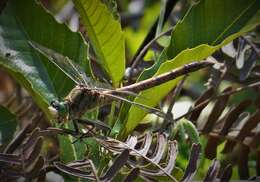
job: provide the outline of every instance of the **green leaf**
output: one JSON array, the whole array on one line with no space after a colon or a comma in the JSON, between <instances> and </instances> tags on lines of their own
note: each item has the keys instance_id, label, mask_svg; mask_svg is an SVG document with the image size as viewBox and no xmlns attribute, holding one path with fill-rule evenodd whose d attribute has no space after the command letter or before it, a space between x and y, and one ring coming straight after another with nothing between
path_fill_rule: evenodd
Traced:
<instances>
[{"instance_id":1,"label":"green leaf","mask_svg":"<svg viewBox=\"0 0 260 182\"><path fill-rule=\"evenodd\" d=\"M168 60L173 58L182 51L188 48L192 48L197 46L201 44L207 44L213 46L219 45L229 36L236 33L241 30L256 13L260 9L259 1L255 0L231 0L227 1L223 0L202 0L198 5L193 7L184 19L186 19L178 24L178 28L176 27L172 33L172 37L170 46L167 49L167 54ZM181 35L183 36L176 36Z\"/></svg>"},{"instance_id":2,"label":"green leaf","mask_svg":"<svg viewBox=\"0 0 260 182\"><path fill-rule=\"evenodd\" d=\"M197 60L201 60L211 55L218 49L244 33L254 28L259 23L260 13L259 9L260 7L260 1L254 0L250 0L246 1L242 0L232 0L228 1L224 0L213 0L209 1L202 0L200 3L192 7L185 16L176 26L172 33L171 42L169 46L164 50L158 62L151 68L143 72L139 79L141 80L164 73L183 65ZM169 91L175 86L181 78L175 79L159 86L141 92L139 97L136 98L135 101L152 107L156 106L161 99L166 96ZM122 132L123 137L127 136L138 124L143 119L146 114L146 112L134 106L131 106L125 128Z\"/></svg>"},{"instance_id":3,"label":"green leaf","mask_svg":"<svg viewBox=\"0 0 260 182\"><path fill-rule=\"evenodd\" d=\"M180 125L182 126L189 137L189 138L191 141L191 143L194 143L199 144L200 142L199 134L194 124L190 121L184 118L183 118L179 121L178 121L176 126L177 130L179 130L177 129L181 126Z\"/></svg>"},{"instance_id":4,"label":"green leaf","mask_svg":"<svg viewBox=\"0 0 260 182\"><path fill-rule=\"evenodd\" d=\"M81 61L87 62L87 46L80 34L73 32L64 24L57 23L53 16L49 13L40 5L32 0L21 1L19 0L10 0L0 17L0 66L4 68L22 85L28 90L30 94L41 108L48 114L48 110L47 110L49 102L55 98L57 98L56 93L61 97L67 94L74 84L70 79L53 64L30 47L27 41L33 41L52 49L78 62Z\"/></svg>"},{"instance_id":5,"label":"green leaf","mask_svg":"<svg viewBox=\"0 0 260 182\"><path fill-rule=\"evenodd\" d=\"M112 14L114 18L114 19L119 20L120 20L120 16L118 11L117 10L117 5L116 0L101 0L102 4L103 2Z\"/></svg>"},{"instance_id":6,"label":"green leaf","mask_svg":"<svg viewBox=\"0 0 260 182\"><path fill-rule=\"evenodd\" d=\"M16 130L17 124L16 115L12 113L6 108L0 105L0 145L3 145L9 143L11 141Z\"/></svg>"},{"instance_id":7,"label":"green leaf","mask_svg":"<svg viewBox=\"0 0 260 182\"><path fill-rule=\"evenodd\" d=\"M125 66L125 47L124 36L119 22L114 19L112 14L104 4L99 0L75 0L74 3L81 17L87 31L90 41L91 45L92 45L97 56L100 64L110 77L112 81L114 86L118 86L120 81L121 81L124 74Z\"/></svg>"},{"instance_id":8,"label":"green leaf","mask_svg":"<svg viewBox=\"0 0 260 182\"><path fill-rule=\"evenodd\" d=\"M65 135L59 135L59 139L60 153L61 161L65 163L67 163L71 162L75 160L79 160L84 158L85 156L86 146L83 142L79 141L73 143L76 139L69 135L63 136ZM66 124L66 128L74 129L73 128L70 122L70 124Z\"/></svg>"}]
</instances>

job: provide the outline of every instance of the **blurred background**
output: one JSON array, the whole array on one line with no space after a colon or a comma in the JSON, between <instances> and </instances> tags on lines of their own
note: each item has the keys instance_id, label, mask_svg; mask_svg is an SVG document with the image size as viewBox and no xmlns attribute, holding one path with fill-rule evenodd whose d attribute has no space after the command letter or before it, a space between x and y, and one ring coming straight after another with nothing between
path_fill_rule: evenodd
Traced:
<instances>
[{"instance_id":1,"label":"blurred background","mask_svg":"<svg viewBox=\"0 0 260 182\"><path fill-rule=\"evenodd\" d=\"M213 59L223 63L229 61L228 65L230 69L224 71L217 67L208 70L204 70L191 74L185 82L176 102L173 107L172 112L175 119L186 113L198 98L212 85L219 84L218 88L219 92L231 85L237 87L250 84L260 79L259 51L260 39L260 28L258 27L255 31L250 32L242 38L237 39L221 49L207 59ZM126 42L126 56L127 65L130 66L135 54L159 16L161 12L162 6L166 5L166 0L118 0L116 4L111 0L104 0L114 13L114 17L120 20L125 34ZM54 15L58 22L66 22L72 31L80 31L87 40L87 35L80 22L78 14L75 10L72 1L68 0L41 0L42 4ZM12 95L16 95L14 105L21 107L14 107L17 112L25 112L24 101L34 103L30 99L25 90L20 87L8 74L0 68L0 103L11 104L7 102L13 99ZM150 67L154 62L154 58L165 47L169 44L170 38L170 32L156 41L151 47L152 51L148 51L138 67L135 71L136 77L144 69ZM182 18L192 4L197 2L194 0L179 0L172 10L168 19L162 29L157 31L157 34L167 30L175 25L178 20ZM225 116L225 113L234 105L238 105L242 100L250 99L256 102L260 91L256 89L248 89L234 95L227 104L220 118ZM224 164L226 163L237 164L240 157L239 148L235 152L222 155L225 145L224 141L217 149L218 158ZM188 161L190 145L186 144L184 139L179 140L179 156L177 159L177 165L184 169ZM259 152L248 152L247 158L249 171L250 176L255 176L260 169L256 162L260 157ZM201 179L205 174L211 162L202 153L200 167L198 168L197 179ZM203 123L208 117L212 110L214 102L207 105L207 106L200 115L198 119L198 123ZM154 125L161 120L154 115L148 115L143 122L144 126L139 127L140 130L147 127L146 125L149 120L149 126ZM166 112L171 102L173 91L161 102L160 107ZM244 119L251 113L256 111L256 106L250 106L241 115L240 120ZM54 155L57 147L54 140L50 138L50 142L45 145ZM239 179L239 170L236 166L233 170L232 179ZM205 148L207 144L207 139L201 136L203 147ZM259 133L259 126L252 132ZM95 66L95 60L91 60ZM25 123L20 123L21 127Z\"/></svg>"}]
</instances>

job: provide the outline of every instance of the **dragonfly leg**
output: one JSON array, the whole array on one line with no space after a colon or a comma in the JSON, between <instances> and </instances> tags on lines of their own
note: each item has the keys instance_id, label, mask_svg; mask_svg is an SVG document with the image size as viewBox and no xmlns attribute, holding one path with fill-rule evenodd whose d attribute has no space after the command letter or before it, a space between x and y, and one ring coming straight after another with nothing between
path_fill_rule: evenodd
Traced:
<instances>
[{"instance_id":1,"label":"dragonfly leg","mask_svg":"<svg viewBox=\"0 0 260 182\"><path fill-rule=\"evenodd\" d=\"M86 129L88 130L83 133L80 133L79 130L78 126L77 123L78 125L78 120L73 120L75 131L76 134L77 132L78 137L73 136L77 139L71 143L73 144L79 141L83 141L84 138L93 136L94 134L93 129L96 128L92 125L91 124L89 128Z\"/></svg>"},{"instance_id":2,"label":"dragonfly leg","mask_svg":"<svg viewBox=\"0 0 260 182\"><path fill-rule=\"evenodd\" d=\"M75 133L79 134L80 131L79 130L78 123L77 125L77 120L72 120L75 131Z\"/></svg>"},{"instance_id":3,"label":"dragonfly leg","mask_svg":"<svg viewBox=\"0 0 260 182\"><path fill-rule=\"evenodd\" d=\"M98 120L84 119L78 119L77 122L83 125L94 127L100 130L108 131L112 130L111 129L108 125L103 122Z\"/></svg>"},{"instance_id":4,"label":"dragonfly leg","mask_svg":"<svg viewBox=\"0 0 260 182\"><path fill-rule=\"evenodd\" d=\"M65 128L62 127L61 129L63 130L64 134L68 134L73 136L75 139L76 140L72 141L72 145L73 144L79 141L84 142L83 139L90 136L93 136L93 132L91 131L95 128L93 127L92 126L89 130L88 128L88 131L84 133L80 133L80 130L79 129L77 120L73 120L74 130L69 129ZM90 133L92 134L89 134Z\"/></svg>"},{"instance_id":5,"label":"dragonfly leg","mask_svg":"<svg viewBox=\"0 0 260 182\"><path fill-rule=\"evenodd\" d=\"M85 125L89 126L85 128L87 129L85 133L86 134L90 133L93 134L93 130L95 127L95 125L91 122L89 120L85 120L80 119L76 120L77 122L78 123L83 124L81 125Z\"/></svg>"},{"instance_id":6,"label":"dragonfly leg","mask_svg":"<svg viewBox=\"0 0 260 182\"><path fill-rule=\"evenodd\" d=\"M77 134L74 130L71 130L63 127L61 128L64 134L68 134L74 136L78 135Z\"/></svg>"}]
</instances>

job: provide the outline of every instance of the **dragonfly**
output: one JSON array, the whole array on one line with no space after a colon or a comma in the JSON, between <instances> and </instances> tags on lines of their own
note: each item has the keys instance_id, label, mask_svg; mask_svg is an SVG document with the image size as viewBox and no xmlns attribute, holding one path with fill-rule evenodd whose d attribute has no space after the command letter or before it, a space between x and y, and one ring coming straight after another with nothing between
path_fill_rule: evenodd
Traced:
<instances>
[{"instance_id":1,"label":"dragonfly","mask_svg":"<svg viewBox=\"0 0 260 182\"><path fill-rule=\"evenodd\" d=\"M174 70L170 72L130 85L115 89L113 89L110 85L93 79L87 76L83 69L69 58L53 50L43 46L35 42L30 41L29 44L36 50L43 55L63 72L72 80L74 81L76 85L65 98L61 101L57 99L50 102L49 110L52 115L57 121L59 123L64 123L71 120L73 122L75 130L78 132L78 128L77 123L82 123L87 122L88 124L92 123L91 124L103 129L111 129L101 121L85 121L80 118L87 112L91 111L99 106L103 106L110 103L115 100L118 100L130 103L143 109L150 113L154 113L160 117L166 118L166 114L161 111L161 110L128 100L123 95L129 96L129 95L138 97L138 92L161 84L173 79L177 77L197 70L210 65L214 63L203 61L205 62L198 62L197 64L193 64L187 65L183 68L178 70Z\"/></svg>"}]
</instances>

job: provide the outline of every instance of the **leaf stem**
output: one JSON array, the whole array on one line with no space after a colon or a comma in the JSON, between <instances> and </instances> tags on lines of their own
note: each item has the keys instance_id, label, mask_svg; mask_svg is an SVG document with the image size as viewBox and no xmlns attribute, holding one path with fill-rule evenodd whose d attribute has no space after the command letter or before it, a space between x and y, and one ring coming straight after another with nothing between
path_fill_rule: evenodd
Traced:
<instances>
[{"instance_id":1,"label":"leaf stem","mask_svg":"<svg viewBox=\"0 0 260 182\"><path fill-rule=\"evenodd\" d=\"M169 33L173 30L174 27L172 27L167 30L167 31L160 33L157 37L153 38L150 42L146 44L140 52L135 58L132 62L131 69L130 67L130 72L129 72L130 74L128 80L132 80L131 79L133 75L133 71L136 67L139 62L143 57L150 47L156 40L165 35Z\"/></svg>"}]
</instances>

